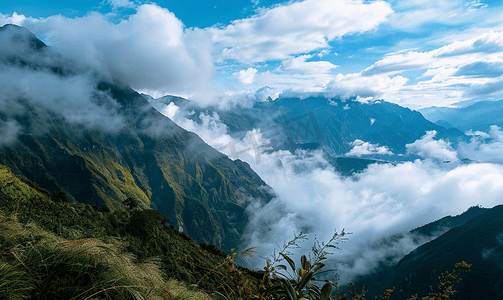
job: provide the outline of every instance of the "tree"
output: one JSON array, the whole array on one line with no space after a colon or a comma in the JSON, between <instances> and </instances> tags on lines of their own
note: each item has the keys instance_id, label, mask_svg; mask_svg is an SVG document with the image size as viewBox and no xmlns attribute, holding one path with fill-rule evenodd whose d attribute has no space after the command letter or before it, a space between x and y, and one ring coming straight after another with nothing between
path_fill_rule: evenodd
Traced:
<instances>
[{"instance_id":1,"label":"tree","mask_svg":"<svg viewBox=\"0 0 503 300\"><path fill-rule=\"evenodd\" d=\"M132 210L137 207L139 205L137 200L131 197L129 197L125 199L122 204L126 206L131 210Z\"/></svg>"}]
</instances>

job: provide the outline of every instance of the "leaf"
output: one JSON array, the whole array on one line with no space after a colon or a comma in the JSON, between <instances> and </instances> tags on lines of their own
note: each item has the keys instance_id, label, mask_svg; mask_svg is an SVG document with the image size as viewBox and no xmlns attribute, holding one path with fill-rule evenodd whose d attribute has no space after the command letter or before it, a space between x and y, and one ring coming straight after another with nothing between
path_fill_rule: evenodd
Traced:
<instances>
[{"instance_id":1,"label":"leaf","mask_svg":"<svg viewBox=\"0 0 503 300\"><path fill-rule=\"evenodd\" d=\"M284 265L277 265L276 268L281 269L286 271L287 269L288 268Z\"/></svg>"},{"instance_id":2,"label":"leaf","mask_svg":"<svg viewBox=\"0 0 503 300\"><path fill-rule=\"evenodd\" d=\"M297 296L295 291L289 280L283 279L281 279L284 288L286 293L289 298L289 299L293 300L297 300Z\"/></svg>"},{"instance_id":3,"label":"leaf","mask_svg":"<svg viewBox=\"0 0 503 300\"><path fill-rule=\"evenodd\" d=\"M332 291L332 283L330 282L326 282L328 283L325 283L321 290L321 300L325 300L329 299L330 296Z\"/></svg>"},{"instance_id":4,"label":"leaf","mask_svg":"<svg viewBox=\"0 0 503 300\"><path fill-rule=\"evenodd\" d=\"M323 263L319 263L313 270L313 272L316 272L325 266L325 264Z\"/></svg>"},{"instance_id":5,"label":"leaf","mask_svg":"<svg viewBox=\"0 0 503 300\"><path fill-rule=\"evenodd\" d=\"M301 265L304 270L307 270L306 265L307 260L305 255L302 255L300 259L301 261Z\"/></svg>"},{"instance_id":6,"label":"leaf","mask_svg":"<svg viewBox=\"0 0 503 300\"><path fill-rule=\"evenodd\" d=\"M292 270L295 274L295 270L296 270L294 261L289 257L286 255L282 253L280 253L285 259L285 261L286 259L288 263L292 269Z\"/></svg>"},{"instance_id":7,"label":"leaf","mask_svg":"<svg viewBox=\"0 0 503 300\"><path fill-rule=\"evenodd\" d=\"M315 272L309 271L308 273L303 276L299 284L298 289L300 290L304 288L306 284L310 281L314 273Z\"/></svg>"}]
</instances>

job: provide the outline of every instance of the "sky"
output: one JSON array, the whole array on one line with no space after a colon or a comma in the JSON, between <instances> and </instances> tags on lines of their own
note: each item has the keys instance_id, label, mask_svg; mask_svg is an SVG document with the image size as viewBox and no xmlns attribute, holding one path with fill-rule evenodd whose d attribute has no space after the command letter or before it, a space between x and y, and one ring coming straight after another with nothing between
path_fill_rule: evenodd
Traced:
<instances>
[{"instance_id":1,"label":"sky","mask_svg":"<svg viewBox=\"0 0 503 300\"><path fill-rule=\"evenodd\" d=\"M227 99L260 92L262 96L276 98L282 93L321 94L345 98L358 96L382 99L412 108L449 105L466 100L498 100L503 98L503 26L501 21L503 5L500 1L422 0L401 1L327 0L277 1L256 0L246 1L171 1L104 0L100 1L48 1L42 6L36 1L1 1L0 6L0 24L13 23L26 27L58 51L84 64L99 68L110 77L128 84L135 89L155 97L170 94L186 97L202 104L219 103Z\"/></svg>"}]
</instances>

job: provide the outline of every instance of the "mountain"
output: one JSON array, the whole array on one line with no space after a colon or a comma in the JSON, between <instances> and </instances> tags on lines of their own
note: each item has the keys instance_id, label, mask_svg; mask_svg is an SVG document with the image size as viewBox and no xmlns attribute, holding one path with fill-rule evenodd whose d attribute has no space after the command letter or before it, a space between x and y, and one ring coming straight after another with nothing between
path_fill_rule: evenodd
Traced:
<instances>
[{"instance_id":1,"label":"mountain","mask_svg":"<svg viewBox=\"0 0 503 300\"><path fill-rule=\"evenodd\" d=\"M446 122L464 131L470 130L488 132L491 125L496 125L503 128L503 100L499 101L481 101L465 107L432 107L421 109L420 112L429 120L433 122Z\"/></svg>"},{"instance_id":2,"label":"mountain","mask_svg":"<svg viewBox=\"0 0 503 300\"><path fill-rule=\"evenodd\" d=\"M251 198L266 202L273 198L272 191L247 164L239 160L233 161L205 143L196 135L183 129L157 111L139 94L130 88L103 76L94 71L75 67L25 29L14 25L0 27L0 40L4 42L0 48L0 71L10 83L6 84L0 96L0 162L17 174L23 175L51 193L61 190L65 191L73 201L98 206L106 205L113 209L121 207L121 202L129 196L139 200L142 207L151 207L171 218L172 223L198 241L210 242L228 251L241 243L240 237L247 222L246 205Z\"/></svg>"},{"instance_id":3,"label":"mountain","mask_svg":"<svg viewBox=\"0 0 503 300\"><path fill-rule=\"evenodd\" d=\"M435 287L438 282L437 278L442 273L452 270L456 263L464 261L472 265L471 271L462 276L462 280L455 288L457 292L452 299L503 299L502 289L503 285L503 244L502 240L503 224L501 220L503 216L503 204L490 209L472 208L452 224L460 223L435 239L419 247L400 260L392 269L385 272L378 273L359 281L359 284L364 284L369 291L367 295L371 298L382 293L384 288L396 287L391 299L402 299L415 294L425 295L431 292L430 286ZM419 230L425 230L430 233L433 226L443 226L438 223L453 222L453 219L442 219Z\"/></svg>"},{"instance_id":4,"label":"mountain","mask_svg":"<svg viewBox=\"0 0 503 300\"><path fill-rule=\"evenodd\" d=\"M257 293L263 274L235 266L225 253L214 245L205 243L197 244L188 236L169 225L170 220L153 209L124 206L115 210L94 207L88 204L68 203L68 196L61 192L51 194L26 178L15 174L7 167L0 165L0 283L0 298L9 299L121 299L207 299L215 292L226 294L237 286L246 286L250 292Z\"/></svg>"},{"instance_id":5,"label":"mountain","mask_svg":"<svg viewBox=\"0 0 503 300\"><path fill-rule=\"evenodd\" d=\"M382 100L363 103L354 99L344 100L337 98L328 99L324 97L292 98L281 98L260 102L256 102L250 107L236 106L226 110L215 107L201 108L189 101L179 97L168 96L157 99L148 99L159 110L172 103L185 111L194 111L188 118L201 123L201 114L212 115L215 111L223 123L228 126L230 134L234 137L244 138L246 132L259 127L264 137L271 140L269 144L261 146L277 150L281 149L293 151L297 149L310 149L321 148L329 155L335 157L341 157L350 151L354 146L355 139L381 146L385 146L396 155L406 153L406 144L412 143L423 136L427 131L436 130L438 138L447 139L454 143L461 139L466 139L465 135L457 129L453 128L448 129L428 121L418 112ZM364 158L390 159L389 155L371 154L363 155ZM394 155L393 159L399 160L404 159Z\"/></svg>"}]
</instances>

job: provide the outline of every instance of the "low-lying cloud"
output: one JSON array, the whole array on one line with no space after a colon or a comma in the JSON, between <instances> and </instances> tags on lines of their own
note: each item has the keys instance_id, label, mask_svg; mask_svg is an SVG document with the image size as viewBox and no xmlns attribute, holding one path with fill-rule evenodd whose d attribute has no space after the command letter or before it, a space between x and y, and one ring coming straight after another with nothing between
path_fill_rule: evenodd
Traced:
<instances>
[{"instance_id":1,"label":"low-lying cloud","mask_svg":"<svg viewBox=\"0 0 503 300\"><path fill-rule=\"evenodd\" d=\"M42 133L49 129L55 119L59 118L68 122L88 128L105 130L111 132L120 130L123 125L123 119L118 112L119 104L104 91L96 90L97 80L91 74L85 73L69 76L63 76L44 70L32 70L28 68L21 68L5 66L0 66L0 113L6 119L5 131L10 133L11 141L14 132L20 133L20 130L15 131L17 127L14 119L23 116L27 113L31 113L32 118L37 119L48 127L29 128L30 132L25 133Z\"/></svg>"},{"instance_id":2,"label":"low-lying cloud","mask_svg":"<svg viewBox=\"0 0 503 300\"><path fill-rule=\"evenodd\" d=\"M353 142L349 144L354 147L345 155L348 156L353 156L360 157L366 155L392 155L393 153L385 146L381 146L375 145L358 139Z\"/></svg>"},{"instance_id":3,"label":"low-lying cloud","mask_svg":"<svg viewBox=\"0 0 503 300\"><path fill-rule=\"evenodd\" d=\"M408 151L423 155L423 159L395 164L372 164L363 172L350 177L341 176L325 159L320 151L275 152L261 151L259 160L250 144L244 140L241 145L250 146L249 151L240 153L238 158L247 162L276 193L277 197L265 204L251 200L248 209L250 220L245 234L246 242L244 246L259 246L259 255L248 262L248 267L264 267L266 257L284 241L288 241L301 232L307 234L310 240L303 243L296 253L300 255L309 252L314 237L325 242L334 234L334 229L340 232L343 228L353 233L330 258L328 265L337 269L341 283L353 280L359 275L366 275L383 263L395 262L424 242L429 238L408 234L410 230L446 216L460 214L475 204L490 207L500 204L503 191L503 165L491 163L464 163L462 159L468 156L480 158L492 153L492 158L485 161L496 162L503 161L497 152L503 140L503 133L495 126L489 134L478 133L470 143L462 144L456 149L443 140L434 140L435 132L428 132L422 138L408 146ZM217 132L227 135L226 127L218 127ZM205 126L192 127L197 132ZM249 134L261 135L259 131L255 130ZM232 156L226 147L222 152ZM362 140L355 146L367 144ZM215 114L211 120L219 122Z\"/></svg>"}]
</instances>

